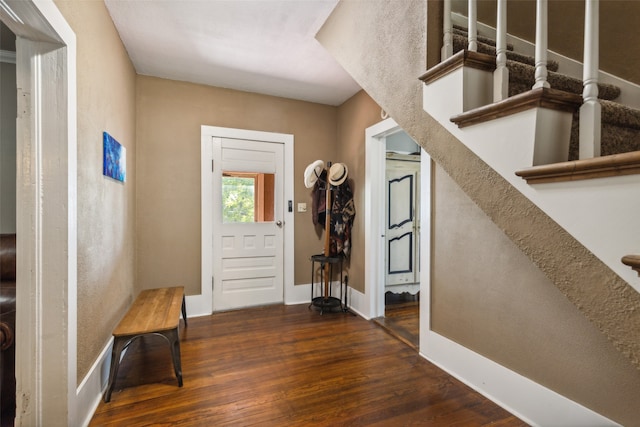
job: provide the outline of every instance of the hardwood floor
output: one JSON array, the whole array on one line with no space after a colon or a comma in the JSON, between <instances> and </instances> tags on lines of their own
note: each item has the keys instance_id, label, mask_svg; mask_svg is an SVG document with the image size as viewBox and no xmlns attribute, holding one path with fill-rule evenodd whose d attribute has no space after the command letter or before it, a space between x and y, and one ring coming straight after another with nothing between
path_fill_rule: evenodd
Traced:
<instances>
[{"instance_id":1,"label":"hardwood floor","mask_svg":"<svg viewBox=\"0 0 640 427\"><path fill-rule=\"evenodd\" d=\"M322 315L304 305L290 306L279 305L216 314L209 316L189 319L189 326L180 330L184 386L180 389L173 373L168 347L158 336L139 340L123 359L110 404L101 402L90 425L163 426L271 426L311 425L326 426L399 426L403 425L458 426L520 426L524 423L425 360L414 350L394 338L373 323L349 313L326 313Z\"/></svg>"},{"instance_id":2,"label":"hardwood floor","mask_svg":"<svg viewBox=\"0 0 640 427\"><path fill-rule=\"evenodd\" d=\"M382 327L393 336L402 341L417 351L419 350L419 301L390 304L385 305L385 317L373 319L378 325Z\"/></svg>"}]
</instances>

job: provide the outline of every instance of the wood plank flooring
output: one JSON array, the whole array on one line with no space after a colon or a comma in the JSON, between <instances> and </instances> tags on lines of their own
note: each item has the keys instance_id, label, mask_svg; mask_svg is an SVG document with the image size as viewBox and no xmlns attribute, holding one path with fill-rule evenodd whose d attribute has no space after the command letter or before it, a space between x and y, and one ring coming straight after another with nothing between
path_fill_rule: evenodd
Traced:
<instances>
[{"instance_id":1,"label":"wood plank flooring","mask_svg":"<svg viewBox=\"0 0 640 427\"><path fill-rule=\"evenodd\" d=\"M385 305L385 317L373 319L376 323L392 335L417 351L419 348L419 300L412 302L389 304Z\"/></svg>"},{"instance_id":2,"label":"wood plank flooring","mask_svg":"<svg viewBox=\"0 0 640 427\"><path fill-rule=\"evenodd\" d=\"M391 336L373 323L349 313L319 313L315 310L308 310L307 305L285 306L279 305L220 313L209 316L189 319L189 326L180 330L184 386L179 388L173 372L167 344L157 337L138 340L123 359L110 404L101 402L90 425L149 426L396 426L418 425L441 426L522 426L526 424L423 359L416 351Z\"/></svg>"}]
</instances>

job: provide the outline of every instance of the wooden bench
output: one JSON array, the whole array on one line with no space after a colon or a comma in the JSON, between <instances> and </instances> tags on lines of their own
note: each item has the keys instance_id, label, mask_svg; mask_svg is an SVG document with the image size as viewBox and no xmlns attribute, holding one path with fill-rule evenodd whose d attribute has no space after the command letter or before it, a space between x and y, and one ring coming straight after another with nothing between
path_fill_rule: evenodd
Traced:
<instances>
[{"instance_id":1,"label":"wooden bench","mask_svg":"<svg viewBox=\"0 0 640 427\"><path fill-rule=\"evenodd\" d=\"M114 340L112 352L108 386L104 396L104 401L109 403L115 383L122 353L132 342L143 335L152 334L163 336L169 342L175 372L180 388L183 385L178 331L181 311L186 327L187 322L184 286L176 287L142 290L128 311L113 332Z\"/></svg>"}]
</instances>

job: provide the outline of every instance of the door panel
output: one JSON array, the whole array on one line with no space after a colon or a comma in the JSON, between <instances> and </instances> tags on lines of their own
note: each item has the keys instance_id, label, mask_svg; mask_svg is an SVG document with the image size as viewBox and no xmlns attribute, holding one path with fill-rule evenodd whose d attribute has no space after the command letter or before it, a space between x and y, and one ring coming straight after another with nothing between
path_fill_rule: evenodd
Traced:
<instances>
[{"instance_id":1,"label":"door panel","mask_svg":"<svg viewBox=\"0 0 640 427\"><path fill-rule=\"evenodd\" d=\"M283 302L283 232L281 220L283 216L283 144L255 141L214 138L214 163L220 164L219 170L214 170L214 242L213 255L214 274L213 305L215 311ZM274 183L273 190L264 190L272 200L273 215L266 216L276 220L265 220L256 212L255 221L245 222L233 222L223 221L222 211L227 201L223 199L221 184L223 174L229 174L250 176L257 174L272 174ZM254 193L255 210L258 210L260 195ZM257 184L253 191L259 189ZM216 163L216 155L220 161ZM231 199L236 196L228 195Z\"/></svg>"},{"instance_id":2,"label":"door panel","mask_svg":"<svg viewBox=\"0 0 640 427\"><path fill-rule=\"evenodd\" d=\"M414 256L413 251L413 231L409 231L404 234L388 240L388 252L391 256L389 258L388 274L396 278L405 273L410 273L408 280L413 280L413 276L410 275L413 273L413 260ZM388 283L392 285L396 283Z\"/></svg>"},{"instance_id":3,"label":"door panel","mask_svg":"<svg viewBox=\"0 0 640 427\"><path fill-rule=\"evenodd\" d=\"M419 283L418 246L419 214L416 199L418 192L417 186L419 177L419 162L392 160L387 160L386 177L386 192L387 208L385 237L386 245L385 251L387 263L385 277L387 286L392 285Z\"/></svg>"}]
</instances>

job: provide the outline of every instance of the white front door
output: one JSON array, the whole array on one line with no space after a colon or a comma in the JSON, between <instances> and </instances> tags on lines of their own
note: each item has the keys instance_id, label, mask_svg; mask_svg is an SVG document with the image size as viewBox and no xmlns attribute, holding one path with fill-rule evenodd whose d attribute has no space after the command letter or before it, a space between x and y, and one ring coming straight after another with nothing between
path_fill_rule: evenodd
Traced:
<instances>
[{"instance_id":1,"label":"white front door","mask_svg":"<svg viewBox=\"0 0 640 427\"><path fill-rule=\"evenodd\" d=\"M284 302L283 277L283 234L284 144L279 143L225 138L213 138L213 282L213 311L227 310L251 306Z\"/></svg>"},{"instance_id":2,"label":"white front door","mask_svg":"<svg viewBox=\"0 0 640 427\"><path fill-rule=\"evenodd\" d=\"M420 162L407 156L402 156L407 158L400 160L386 159L386 198L387 204L385 241L386 265L385 282L386 286L419 283L419 204L416 197L419 193L419 180Z\"/></svg>"}]
</instances>

